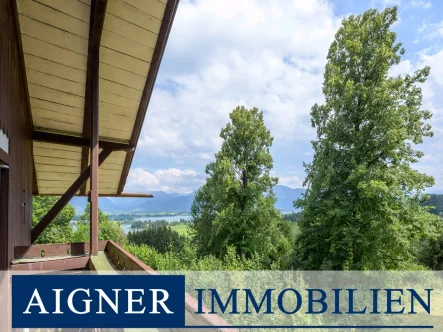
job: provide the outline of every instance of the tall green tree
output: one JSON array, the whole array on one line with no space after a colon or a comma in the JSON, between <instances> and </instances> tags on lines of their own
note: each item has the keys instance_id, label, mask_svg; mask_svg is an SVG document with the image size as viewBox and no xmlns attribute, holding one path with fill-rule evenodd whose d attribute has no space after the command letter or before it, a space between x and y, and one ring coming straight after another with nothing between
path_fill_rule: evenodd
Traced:
<instances>
[{"instance_id":1,"label":"tall green tree","mask_svg":"<svg viewBox=\"0 0 443 332\"><path fill-rule=\"evenodd\" d=\"M230 115L231 122L226 125L221 131L220 136L223 140L221 149L216 155L216 160L206 166L207 181L197 193L191 210L192 218L192 224L191 229L194 234L194 240L198 247L201 254L211 254L221 257L226 253L229 246L233 246L239 255L247 258L257 254L269 260L268 263L276 261L288 250L289 244L285 234L289 233L289 227L282 223L280 212L273 207L276 200L272 187L277 184L278 179L269 175L273 166L273 161L270 151L273 139L263 120L263 113L256 108L249 110L243 107L237 107Z\"/></svg>"},{"instance_id":2,"label":"tall green tree","mask_svg":"<svg viewBox=\"0 0 443 332\"><path fill-rule=\"evenodd\" d=\"M37 239L35 243L39 244L44 243L68 243L72 241L73 235L72 229L69 224L75 215L75 210L72 205L67 204L62 210L54 219L45 230ZM34 196L32 204L32 224L34 228L57 201L60 197L50 196Z\"/></svg>"},{"instance_id":3,"label":"tall green tree","mask_svg":"<svg viewBox=\"0 0 443 332\"><path fill-rule=\"evenodd\" d=\"M122 244L126 243L126 236L119 222L110 221L107 215L105 214L99 209L98 222L99 240L112 240L117 243ZM76 225L76 230L73 237L75 242L88 242L90 239L90 205L88 202L84 212L80 217Z\"/></svg>"},{"instance_id":4,"label":"tall green tree","mask_svg":"<svg viewBox=\"0 0 443 332\"><path fill-rule=\"evenodd\" d=\"M431 126L425 122L431 118L431 112L421 109L422 91L418 84L424 83L430 72L429 66L416 71L412 75L389 77L389 69L399 63L404 52L402 44L396 42L396 34L390 30L397 17L397 7L379 11L372 9L361 15L348 17L342 23L329 50L325 72L323 90L326 102L322 105L315 104L312 108L312 126L317 130L317 138L312 143L314 154L313 161L305 166L307 174L305 181L307 192L297 205L303 209L297 251L297 261L301 269L335 269L356 270L399 269L406 268L405 264L414 260L414 246L424 235L434 235L434 224L439 221L419 204L425 200L424 189L433 185L434 181L432 177L414 170L411 165L419 160L424 154L415 148L425 137L432 136Z\"/></svg>"}]
</instances>

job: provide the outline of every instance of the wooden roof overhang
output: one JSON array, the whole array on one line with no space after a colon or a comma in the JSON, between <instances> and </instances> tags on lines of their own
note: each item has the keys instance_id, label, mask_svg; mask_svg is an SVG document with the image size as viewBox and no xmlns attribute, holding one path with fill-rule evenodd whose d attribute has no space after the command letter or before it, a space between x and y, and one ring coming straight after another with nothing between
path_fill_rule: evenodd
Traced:
<instances>
[{"instance_id":1,"label":"wooden roof overhang","mask_svg":"<svg viewBox=\"0 0 443 332\"><path fill-rule=\"evenodd\" d=\"M104 160L99 170L99 196L127 196L123 191L166 44L178 4L178 0L92 0L92 10L90 0L17 0L18 23L21 36L22 59L25 70L33 130L33 152L35 179L33 191L34 195L64 195L88 168L91 132L91 96L90 92L92 56L99 55L99 146L102 151L113 151ZM86 195L90 184L85 182L75 194Z\"/></svg>"}]
</instances>

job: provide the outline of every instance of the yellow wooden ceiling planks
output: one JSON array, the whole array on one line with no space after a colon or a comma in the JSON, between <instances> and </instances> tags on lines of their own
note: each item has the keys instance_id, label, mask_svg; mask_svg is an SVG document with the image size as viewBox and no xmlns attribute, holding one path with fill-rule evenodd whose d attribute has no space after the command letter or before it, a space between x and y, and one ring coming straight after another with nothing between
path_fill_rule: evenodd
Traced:
<instances>
[{"instance_id":1,"label":"yellow wooden ceiling planks","mask_svg":"<svg viewBox=\"0 0 443 332\"><path fill-rule=\"evenodd\" d=\"M122 0L126 3L132 6L137 8L146 13L153 16L158 19L162 20L163 18L164 13L166 5L163 3L157 0L148 0L150 1L142 0Z\"/></svg>"},{"instance_id":2,"label":"yellow wooden ceiling planks","mask_svg":"<svg viewBox=\"0 0 443 332\"><path fill-rule=\"evenodd\" d=\"M45 87L37 85L32 83L28 83L29 95L34 98L40 99L61 104L78 108L84 108L84 98L71 94Z\"/></svg>"},{"instance_id":3,"label":"yellow wooden ceiling planks","mask_svg":"<svg viewBox=\"0 0 443 332\"><path fill-rule=\"evenodd\" d=\"M41 58L61 64L81 70L86 71L87 63L87 57L85 56L45 42L22 34L22 40L23 50L25 54L30 54L35 56Z\"/></svg>"},{"instance_id":4,"label":"yellow wooden ceiling planks","mask_svg":"<svg viewBox=\"0 0 443 332\"><path fill-rule=\"evenodd\" d=\"M143 77L147 76L149 69L150 63L130 56L116 51L103 46L101 46L100 51L100 62L113 66Z\"/></svg>"},{"instance_id":5,"label":"yellow wooden ceiling planks","mask_svg":"<svg viewBox=\"0 0 443 332\"><path fill-rule=\"evenodd\" d=\"M112 14L152 32L158 35L161 25L161 19L159 19L142 11L139 9L126 3L122 0L108 0L107 8L107 12Z\"/></svg>"},{"instance_id":6,"label":"yellow wooden ceiling planks","mask_svg":"<svg viewBox=\"0 0 443 332\"><path fill-rule=\"evenodd\" d=\"M55 112L59 114L64 115L79 117L83 119L84 113L84 109L82 108L77 108L69 106L58 104L51 102L34 98L30 98L31 109L35 109L37 108Z\"/></svg>"},{"instance_id":7,"label":"yellow wooden ceiling planks","mask_svg":"<svg viewBox=\"0 0 443 332\"><path fill-rule=\"evenodd\" d=\"M117 34L134 41L151 48L154 49L156 44L157 38L157 34L145 29L138 26L132 23L122 19L110 13L107 13L105 18L104 25L104 29L106 29Z\"/></svg>"},{"instance_id":8,"label":"yellow wooden ceiling planks","mask_svg":"<svg viewBox=\"0 0 443 332\"><path fill-rule=\"evenodd\" d=\"M62 166L80 166L80 162L79 160L61 159L62 158L47 157L39 156L34 154L34 160L35 164L55 165Z\"/></svg>"},{"instance_id":9,"label":"yellow wooden ceiling planks","mask_svg":"<svg viewBox=\"0 0 443 332\"><path fill-rule=\"evenodd\" d=\"M38 85L72 94L84 98L85 94L85 85L80 83L75 82L44 73L30 69L26 69L28 82Z\"/></svg>"},{"instance_id":10,"label":"yellow wooden ceiling planks","mask_svg":"<svg viewBox=\"0 0 443 332\"><path fill-rule=\"evenodd\" d=\"M59 113L54 111L37 108L32 108L32 113L35 118L52 120L53 121L67 123L76 125L81 126L83 125L83 117L75 116L68 115Z\"/></svg>"},{"instance_id":11,"label":"yellow wooden ceiling planks","mask_svg":"<svg viewBox=\"0 0 443 332\"><path fill-rule=\"evenodd\" d=\"M81 153L82 151L82 149L83 148L74 146L61 144L56 144L44 142L40 142L36 141L38 142L33 142L33 146L42 149L48 149L66 151Z\"/></svg>"},{"instance_id":12,"label":"yellow wooden ceiling planks","mask_svg":"<svg viewBox=\"0 0 443 332\"><path fill-rule=\"evenodd\" d=\"M17 5L18 13L41 22L45 23L84 38L89 39L89 24L81 20L71 16L33 0L17 0Z\"/></svg>"},{"instance_id":13,"label":"yellow wooden ceiling planks","mask_svg":"<svg viewBox=\"0 0 443 332\"><path fill-rule=\"evenodd\" d=\"M56 0L36 0L39 2L50 7L83 21L89 23L90 17L90 7L84 3L77 0L62 0L64 1Z\"/></svg>"},{"instance_id":14,"label":"yellow wooden ceiling planks","mask_svg":"<svg viewBox=\"0 0 443 332\"><path fill-rule=\"evenodd\" d=\"M38 181L44 180L61 181L67 181L71 182L71 184L78 178L79 174L70 174L58 172L39 172L38 171L37 176Z\"/></svg>"},{"instance_id":15,"label":"yellow wooden ceiling planks","mask_svg":"<svg viewBox=\"0 0 443 332\"><path fill-rule=\"evenodd\" d=\"M142 91L125 86L105 79L100 79L99 82L99 87L101 91L105 91L120 96L135 100L139 102L142 94Z\"/></svg>"},{"instance_id":16,"label":"yellow wooden ceiling planks","mask_svg":"<svg viewBox=\"0 0 443 332\"><path fill-rule=\"evenodd\" d=\"M132 109L137 109L139 105L139 100L130 99L128 98L104 91L100 91L99 96L100 101L115 105Z\"/></svg>"},{"instance_id":17,"label":"yellow wooden ceiling planks","mask_svg":"<svg viewBox=\"0 0 443 332\"><path fill-rule=\"evenodd\" d=\"M26 69L27 68L41 72L61 78L64 78L84 85L86 82L86 71L80 70L48 60L37 57L30 54L25 54L24 56Z\"/></svg>"},{"instance_id":18,"label":"yellow wooden ceiling planks","mask_svg":"<svg viewBox=\"0 0 443 332\"><path fill-rule=\"evenodd\" d=\"M150 62L152 58L153 52L153 48L151 48L139 43L124 37L108 30L104 29L102 33L101 41L101 45L114 50L128 55L139 59L145 61Z\"/></svg>"},{"instance_id":19,"label":"yellow wooden ceiling planks","mask_svg":"<svg viewBox=\"0 0 443 332\"><path fill-rule=\"evenodd\" d=\"M36 168L36 172L60 172L70 174L76 174L77 176L80 174L80 170L81 168L80 164L77 166L71 166L61 167L57 165L36 164L35 167Z\"/></svg>"},{"instance_id":20,"label":"yellow wooden ceiling planks","mask_svg":"<svg viewBox=\"0 0 443 332\"><path fill-rule=\"evenodd\" d=\"M53 45L87 56L88 52L88 39L83 38L73 34L40 22L22 15L19 15L19 20L21 32L24 35L30 36Z\"/></svg>"},{"instance_id":21,"label":"yellow wooden ceiling planks","mask_svg":"<svg viewBox=\"0 0 443 332\"><path fill-rule=\"evenodd\" d=\"M37 129L42 130L51 129L49 130L67 132L71 133L80 134L83 132L83 125L81 124L74 124L60 121L56 120L52 120L44 118L40 118L36 116L33 116L34 127Z\"/></svg>"},{"instance_id":22,"label":"yellow wooden ceiling planks","mask_svg":"<svg viewBox=\"0 0 443 332\"><path fill-rule=\"evenodd\" d=\"M133 88L140 91L144 91L143 90L146 79L146 77L141 76L118 68L104 63L100 63L99 70L99 76L104 79Z\"/></svg>"},{"instance_id":23,"label":"yellow wooden ceiling planks","mask_svg":"<svg viewBox=\"0 0 443 332\"><path fill-rule=\"evenodd\" d=\"M77 160L81 160L81 151L79 152L65 151L57 149L51 149L34 146L34 156L42 156L60 158L64 159Z\"/></svg>"}]
</instances>

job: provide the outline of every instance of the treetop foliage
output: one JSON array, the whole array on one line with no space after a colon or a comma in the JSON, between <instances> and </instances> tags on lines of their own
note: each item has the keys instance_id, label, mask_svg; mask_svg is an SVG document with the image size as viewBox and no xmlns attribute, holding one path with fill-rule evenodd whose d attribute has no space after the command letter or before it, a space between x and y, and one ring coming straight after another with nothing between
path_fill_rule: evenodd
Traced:
<instances>
[{"instance_id":1,"label":"treetop foliage","mask_svg":"<svg viewBox=\"0 0 443 332\"><path fill-rule=\"evenodd\" d=\"M281 221L281 214L274 206L276 200L272 187L277 184L278 179L269 175L273 166L273 161L270 151L273 139L263 120L263 113L256 108L248 109L241 106L233 110L230 115L230 122L221 131L220 136L223 140L221 150L215 155L215 161L208 164L206 168L207 181L197 192L191 211L194 240L201 255L212 254L218 257L224 256L228 247L233 246L239 256L250 257L256 253L268 259L278 261L283 254L289 249L289 243L285 236L289 231Z\"/></svg>"},{"instance_id":2,"label":"treetop foliage","mask_svg":"<svg viewBox=\"0 0 443 332\"><path fill-rule=\"evenodd\" d=\"M411 75L390 77L388 72L392 66L399 63L405 51L396 40L396 34L389 29L397 19L397 7L379 12L372 8L363 14L346 18L337 33L328 53L323 88L325 103L321 105L315 104L312 108L312 125L317 131L317 139L312 142L314 153L313 161L306 165L306 194L297 204L303 211L300 227L300 240L297 249L297 261L306 269L398 269L403 262L413 259L413 244L424 235L435 233L436 219L420 205L426 198L423 194L425 188L434 185L434 179L413 169L411 165L419 160L424 154L416 149L416 145L422 143L424 137L432 136L431 126L427 122L431 116L431 111L421 109L422 95L420 84L424 83L431 69L427 66Z\"/></svg>"}]
</instances>

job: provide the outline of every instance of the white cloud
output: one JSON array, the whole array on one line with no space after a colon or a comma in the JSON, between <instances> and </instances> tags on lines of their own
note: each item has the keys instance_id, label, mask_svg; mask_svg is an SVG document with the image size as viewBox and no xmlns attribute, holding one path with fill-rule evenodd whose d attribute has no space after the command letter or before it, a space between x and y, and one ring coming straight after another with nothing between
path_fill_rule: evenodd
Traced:
<instances>
[{"instance_id":1,"label":"white cloud","mask_svg":"<svg viewBox=\"0 0 443 332\"><path fill-rule=\"evenodd\" d=\"M443 21L430 23L426 21L424 21L421 26L417 31L418 31L418 37L415 41L415 43L417 43L423 41L434 41L443 38Z\"/></svg>"},{"instance_id":2,"label":"white cloud","mask_svg":"<svg viewBox=\"0 0 443 332\"><path fill-rule=\"evenodd\" d=\"M285 176L279 177L279 185L284 185L293 188L302 188L303 186L303 179L297 176L292 175L288 176Z\"/></svg>"},{"instance_id":3,"label":"white cloud","mask_svg":"<svg viewBox=\"0 0 443 332\"><path fill-rule=\"evenodd\" d=\"M422 85L423 97L422 107L431 111L434 114L429 122L432 126L434 137L425 139L423 144L419 145L417 149L424 152L425 156L413 167L418 170L434 177L436 184L435 189L443 190L443 176L441 170L441 166L443 162L443 97L441 93L443 89L443 49L436 51L429 49L419 52L419 60L414 65L408 60L403 61L391 70L391 74L400 75L411 74L412 72L425 66L431 66L430 76L427 81Z\"/></svg>"},{"instance_id":4,"label":"white cloud","mask_svg":"<svg viewBox=\"0 0 443 332\"><path fill-rule=\"evenodd\" d=\"M132 171L128 179L128 187L149 191L156 190L187 192L195 189L204 182L203 166L213 159L221 144L220 130L229 120L228 114L237 106L257 107L265 111L265 121L275 139L274 146L283 147L279 152L281 159L274 157L276 168L281 170L279 183L300 188L303 178L301 171L296 175L285 171L287 161L282 159L297 146L299 159L290 160L301 170L303 161L309 161L311 150L309 141L315 137L315 130L310 127L309 112L314 103L323 101L322 89L323 75L327 52L342 18L334 15L331 5L325 0L274 0L270 1L254 0L182 0L179 6L138 146L138 153L144 155L168 161L168 165L157 171L149 171L140 168ZM390 71L391 75L400 75L411 72L426 65L431 65L431 76L424 86L424 107L434 112L432 123L436 136L420 146L427 155L434 154L437 159L441 157L432 151L443 136L443 96L442 92L443 72L443 48L434 42L432 47L418 54L418 62L413 58L403 61ZM436 41L443 36L443 21L438 23L425 22L418 33L419 41ZM401 5L400 10L418 8L428 9L433 4L427 0L377 0L383 6ZM443 163L443 154L440 160L425 159L417 166L439 179L438 165ZM436 183L439 188L443 188L443 178ZM191 168L200 172L186 174ZM182 169L169 168L171 164Z\"/></svg>"},{"instance_id":5,"label":"white cloud","mask_svg":"<svg viewBox=\"0 0 443 332\"><path fill-rule=\"evenodd\" d=\"M428 9L432 7L432 2L428 0L429 1L419 0L414 0L411 2L411 6L414 7L419 8Z\"/></svg>"},{"instance_id":6,"label":"white cloud","mask_svg":"<svg viewBox=\"0 0 443 332\"><path fill-rule=\"evenodd\" d=\"M211 0L200 0L195 2L183 1L179 6L163 62L139 144L139 149L152 156L170 157L175 159L207 162L219 148L221 143L219 136L220 130L229 121L228 114L237 106L257 107L265 111L265 120L276 140L302 139L308 143L315 133L306 122L311 106L323 99L321 89L327 50L341 21L333 15L331 6L324 0L302 1L273 1L231 0L227 1Z\"/></svg>"},{"instance_id":7,"label":"white cloud","mask_svg":"<svg viewBox=\"0 0 443 332\"><path fill-rule=\"evenodd\" d=\"M175 168L163 169L159 169L153 172L150 172L142 168L135 168L130 171L127 181L127 187L129 192L146 192L159 191L179 193L188 193L193 191L204 183L205 176L200 174L193 170L189 169L182 170Z\"/></svg>"}]
</instances>

